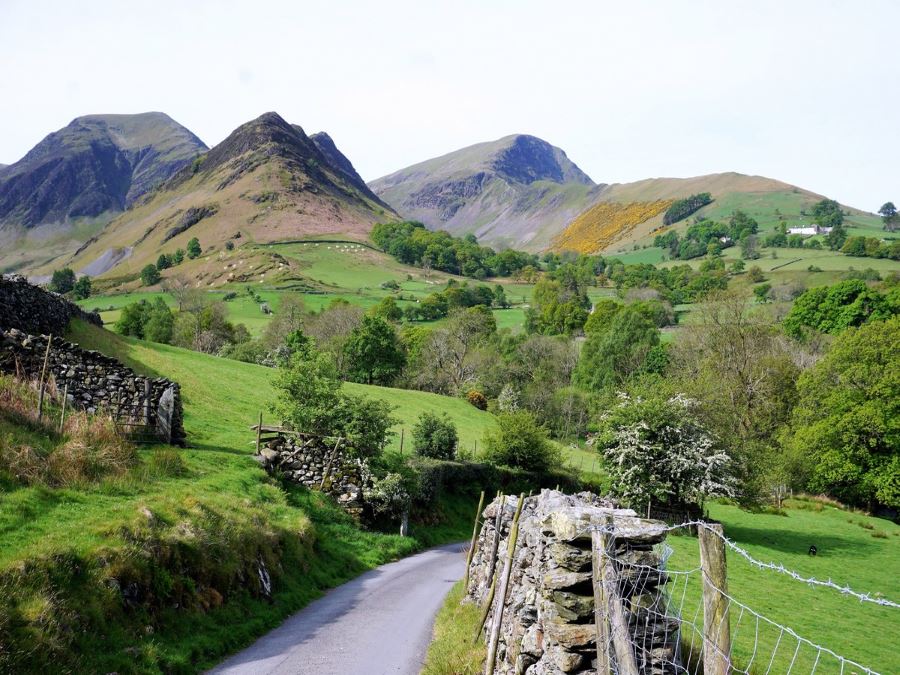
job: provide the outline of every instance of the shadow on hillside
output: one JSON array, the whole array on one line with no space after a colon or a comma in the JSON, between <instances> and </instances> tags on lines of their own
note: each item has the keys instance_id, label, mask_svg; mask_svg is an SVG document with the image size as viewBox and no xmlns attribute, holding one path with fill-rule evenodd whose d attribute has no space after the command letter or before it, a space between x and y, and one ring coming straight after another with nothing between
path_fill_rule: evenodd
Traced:
<instances>
[{"instance_id":1,"label":"shadow on hillside","mask_svg":"<svg viewBox=\"0 0 900 675\"><path fill-rule=\"evenodd\" d=\"M797 529L782 529L774 530L743 525L727 525L725 532L726 536L741 545L756 546L794 555L808 555L809 548L814 545L817 549L817 557L838 556L851 550L854 557L865 556L877 551L879 547L875 541L868 542L863 539L834 534L808 533L798 526Z\"/></svg>"}]
</instances>

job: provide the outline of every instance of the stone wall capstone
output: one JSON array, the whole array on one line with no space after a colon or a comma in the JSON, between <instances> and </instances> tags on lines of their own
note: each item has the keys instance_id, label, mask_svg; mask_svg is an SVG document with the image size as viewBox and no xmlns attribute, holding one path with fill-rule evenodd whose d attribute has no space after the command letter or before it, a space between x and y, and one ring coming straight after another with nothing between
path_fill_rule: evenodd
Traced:
<instances>
[{"instance_id":1,"label":"stone wall capstone","mask_svg":"<svg viewBox=\"0 0 900 675\"><path fill-rule=\"evenodd\" d=\"M612 515L615 526L615 559L640 565L642 579L620 570L620 589L632 642L638 646L635 654L641 675L664 675L674 672L678 619L666 616L662 587L667 583L660 554L654 547L666 538L665 523L639 518L633 510L615 508L614 503L587 492L569 496L555 490L543 490L539 495L527 498L523 507L509 587L501 624L495 673L537 675L597 672L590 527L604 525L607 517ZM470 567L466 600L482 605L487 597L494 571L490 559L495 531L494 522L497 511L503 509L496 566L498 576L506 560L509 532L517 502L515 496L495 499L483 512L483 524ZM490 635L495 614L491 610L485 628L485 636Z\"/></svg>"},{"instance_id":2,"label":"stone wall capstone","mask_svg":"<svg viewBox=\"0 0 900 675\"><path fill-rule=\"evenodd\" d=\"M79 318L102 327L102 321L98 314L85 312L78 306L59 295L45 290L28 282L26 278L18 275L0 275L0 329L6 330L15 328L30 334L47 334L60 335L64 334L72 318Z\"/></svg>"},{"instance_id":3,"label":"stone wall capstone","mask_svg":"<svg viewBox=\"0 0 900 675\"><path fill-rule=\"evenodd\" d=\"M55 337L51 344L48 369L60 394L68 388L68 404L91 413L105 410L120 419L126 416L141 418L149 411L151 423L156 424L162 406L167 418L165 433L158 434L161 440L183 446L186 436L183 425L183 413L179 384L164 378L150 378L136 373L119 362L98 352L85 350L74 344ZM40 377L49 337L31 335L14 328L9 330L0 330L0 372L31 378Z\"/></svg>"}]
</instances>

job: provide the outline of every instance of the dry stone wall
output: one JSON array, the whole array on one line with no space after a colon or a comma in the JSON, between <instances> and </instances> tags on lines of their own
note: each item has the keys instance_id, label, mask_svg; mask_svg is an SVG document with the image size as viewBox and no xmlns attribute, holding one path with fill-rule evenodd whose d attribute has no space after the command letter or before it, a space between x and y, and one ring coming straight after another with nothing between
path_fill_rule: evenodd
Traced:
<instances>
[{"instance_id":1,"label":"dry stone wall","mask_svg":"<svg viewBox=\"0 0 900 675\"><path fill-rule=\"evenodd\" d=\"M334 453L334 439L321 439L283 436L269 442L260 450L259 461L270 472L279 471L289 479L312 489L321 489L334 497L343 508L352 514L361 516L364 502L364 489L368 482L369 469L365 460L351 456L340 448Z\"/></svg>"},{"instance_id":2,"label":"dry stone wall","mask_svg":"<svg viewBox=\"0 0 900 675\"><path fill-rule=\"evenodd\" d=\"M98 352L81 349L78 345L53 337L49 356L48 369L59 393L67 391L69 404L90 413L107 411L123 422L144 421L148 416L160 439L178 445L183 445L186 437L183 425L183 413L179 384L170 380L139 375L116 360ZM34 336L14 328L9 330L0 330L0 371L26 378L36 378L40 376L47 347L48 336Z\"/></svg>"},{"instance_id":3,"label":"dry stone wall","mask_svg":"<svg viewBox=\"0 0 900 675\"><path fill-rule=\"evenodd\" d=\"M60 338L66 331L71 320L77 317L102 327L99 315L85 312L63 297L31 284L23 276L0 276L0 372L36 379L41 373L49 335L53 335L49 358L49 374L60 393L68 391L68 404L91 413L103 410L113 414L123 424L150 424L150 430L161 440L179 445L184 445L183 412L179 385L170 380L139 375L116 360L94 351L85 350Z\"/></svg>"},{"instance_id":4,"label":"dry stone wall","mask_svg":"<svg viewBox=\"0 0 900 675\"><path fill-rule=\"evenodd\" d=\"M31 284L23 276L12 275L0 277L0 329L7 329L15 328L30 334L46 334L61 335L65 332L71 319L80 318L100 326L102 322L98 314L85 312L73 303L58 295Z\"/></svg>"},{"instance_id":5,"label":"dry stone wall","mask_svg":"<svg viewBox=\"0 0 900 675\"><path fill-rule=\"evenodd\" d=\"M632 510L615 508L613 503L590 493L567 495L546 489L536 496L527 498L521 514L509 588L503 611L495 672L537 675L597 672L591 545L591 528L604 526L608 516L612 516L615 529L615 559L641 566L616 570L618 583L639 670L642 675L674 673L673 664L676 658L677 620L665 616L664 586L666 581L657 545L665 540L665 523L641 519ZM506 558L510 527L518 498L495 499L483 512L483 524L469 570L468 600L483 605L488 595L494 571L499 576ZM493 543L497 533L493 525L499 509L501 516L496 561L492 566ZM489 637L499 603L496 598L484 630Z\"/></svg>"}]
</instances>

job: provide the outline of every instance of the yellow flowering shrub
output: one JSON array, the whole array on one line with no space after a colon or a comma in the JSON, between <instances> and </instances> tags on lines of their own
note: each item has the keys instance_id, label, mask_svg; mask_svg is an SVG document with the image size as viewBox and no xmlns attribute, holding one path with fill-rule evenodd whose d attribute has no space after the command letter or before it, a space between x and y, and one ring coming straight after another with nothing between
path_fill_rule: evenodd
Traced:
<instances>
[{"instance_id":1,"label":"yellow flowering shrub","mask_svg":"<svg viewBox=\"0 0 900 675\"><path fill-rule=\"evenodd\" d=\"M600 202L589 208L574 219L565 229L554 238L552 248L557 251L570 250L585 254L591 254L601 251L626 235L638 225L666 211L674 200L658 200L651 202L632 202L628 203L610 202Z\"/></svg>"}]
</instances>

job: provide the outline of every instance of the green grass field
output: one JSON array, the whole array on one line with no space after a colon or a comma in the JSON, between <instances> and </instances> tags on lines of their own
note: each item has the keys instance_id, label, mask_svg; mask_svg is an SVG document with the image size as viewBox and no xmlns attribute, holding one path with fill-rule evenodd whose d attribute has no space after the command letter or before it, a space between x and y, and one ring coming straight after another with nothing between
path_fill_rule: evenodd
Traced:
<instances>
[{"instance_id":1,"label":"green grass field","mask_svg":"<svg viewBox=\"0 0 900 675\"><path fill-rule=\"evenodd\" d=\"M710 504L710 516L722 522L726 536L748 551L758 561L780 563L806 577L829 579L863 593L880 594L896 602L900 596L900 526L889 521L857 514L814 501L788 500L784 515L750 513L728 505ZM900 611L856 600L831 589L813 587L773 571L760 569L728 550L728 591L735 599L774 622L792 629L800 636L881 673L900 673L900 660L893 640L874 637L900 634ZM754 638L759 635L755 672L766 672L766 660L772 656L780 631L762 622L758 631L754 619L747 613L740 617L740 608L732 607L731 620L735 657L746 664L752 655ZM667 565L670 570L694 570L699 564L698 540L688 536L670 536L666 542L675 550ZM686 584L675 574L669 589L678 605L684 593L683 617L692 618L700 600L701 584L695 573ZM776 651L774 672L786 672L799 641L786 635ZM799 650L793 672L811 672L817 651L806 645ZM816 673L839 673L837 663L823 655ZM808 556L809 545L817 546L818 556Z\"/></svg>"},{"instance_id":2,"label":"green grass field","mask_svg":"<svg viewBox=\"0 0 900 675\"><path fill-rule=\"evenodd\" d=\"M761 562L776 562L807 577L829 579L857 590L897 601L900 596L900 525L862 515L810 500L787 500L784 515L755 514L722 504L709 504L710 515L723 523L725 534ZM880 673L900 673L900 660L893 637L900 632L899 610L864 603L832 589L813 587L778 573L757 568L733 552L727 552L728 592L739 602L811 642ZM759 625L750 613L732 605L730 615L734 662L743 670L750 662L756 640L756 656L750 666L750 673L818 673L831 675L860 672L851 666L842 671L838 661L824 652L814 670L817 650L804 643L798 651L798 640L785 633L779 641L780 630L762 620ZM472 638L480 614L477 607L459 604L463 596L461 584L454 586L435 622L434 641L427 655L423 672L438 675L481 672L485 649L481 640L473 649ZM667 564L671 579L668 589L674 609L680 608L682 620L702 627L701 581L697 570L684 577L676 572L696 570L699 566L698 538L671 534L666 542L674 551ZM687 625L682 629L686 648L690 646L691 629ZM807 551L812 543L818 547L818 556L810 557ZM694 647L701 643L699 635L694 636Z\"/></svg>"}]
</instances>

